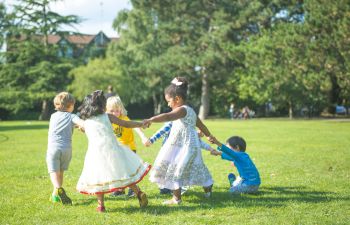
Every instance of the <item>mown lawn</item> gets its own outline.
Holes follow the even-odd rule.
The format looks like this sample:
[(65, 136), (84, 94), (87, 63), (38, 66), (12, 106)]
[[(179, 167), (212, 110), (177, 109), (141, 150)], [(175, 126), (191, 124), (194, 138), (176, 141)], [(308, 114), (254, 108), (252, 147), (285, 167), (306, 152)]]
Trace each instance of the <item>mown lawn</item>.
[[(201, 187), (193, 187), (183, 197), (183, 204), (179, 206), (162, 206), (162, 202), (170, 196), (159, 195), (156, 185), (149, 182), (148, 176), (139, 184), (149, 197), (149, 207), (140, 210), (136, 199), (106, 197), (107, 214), (95, 213), (96, 197), (83, 195), (76, 192), (75, 187), (80, 174), (88, 141), (83, 133), (75, 131), (73, 139), (73, 157), (69, 170), (65, 175), (64, 187), (74, 202), (73, 206), (54, 205), (48, 201), (52, 188), (46, 169), (45, 157), (47, 142), (48, 123), (20, 121), (12, 122), (0, 122), (0, 224), (169, 224), (329, 224), (350, 224), (350, 120), (297, 120), (273, 119), (269, 120), (255, 119), (246, 121), (232, 120), (208, 120), (204, 122), (214, 135), (223, 142), (231, 135), (240, 135), (247, 140), (247, 151), (253, 159), (260, 172), (262, 183), (259, 194), (232, 196), (227, 193), (228, 185), (227, 174), (234, 169), (229, 162), (203, 152), (204, 160), (215, 180), (213, 197), (205, 200)], [(149, 148), (142, 147), (137, 138), (139, 148), (138, 153), (144, 160), (153, 163), (160, 146), (159, 142)], [(154, 124), (145, 133), (150, 136), (162, 124)]]

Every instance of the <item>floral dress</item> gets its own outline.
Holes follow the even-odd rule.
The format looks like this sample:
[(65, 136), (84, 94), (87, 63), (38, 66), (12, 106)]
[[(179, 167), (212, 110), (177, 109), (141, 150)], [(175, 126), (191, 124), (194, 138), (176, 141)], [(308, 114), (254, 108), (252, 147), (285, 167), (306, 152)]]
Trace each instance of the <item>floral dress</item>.
[(170, 132), (169, 137), (160, 150), (150, 173), (150, 181), (158, 184), (159, 188), (167, 188), (173, 190), (179, 189), (180, 187), (185, 186), (197, 185), (205, 187), (212, 185), (213, 183), (212, 177), (204, 163), (202, 158), (200, 142), (196, 129), (197, 115), (191, 107), (187, 106), (180, 106), (185, 108), (187, 113), (185, 117), (174, 121)]
[(112, 126), (107, 115), (103, 114), (87, 119), (84, 123), (85, 134), (88, 136), (88, 149), (85, 158), (83, 170), (77, 185), (77, 189), (80, 193), (87, 194), (98, 194), (111, 192), (122, 189), (137, 183), (143, 179), (150, 169), (151, 166), (143, 162), (141, 158), (132, 151), (126, 146), (117, 141), (113, 131)]

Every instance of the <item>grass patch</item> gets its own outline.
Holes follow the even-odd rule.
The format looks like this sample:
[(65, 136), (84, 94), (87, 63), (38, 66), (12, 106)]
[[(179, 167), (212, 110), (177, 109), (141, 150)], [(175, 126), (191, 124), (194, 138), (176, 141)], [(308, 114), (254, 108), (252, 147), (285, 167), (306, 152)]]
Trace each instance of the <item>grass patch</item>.
[[(208, 152), (203, 152), (204, 160), (214, 179), (214, 193), (211, 199), (204, 199), (202, 188), (193, 186), (183, 197), (183, 204), (179, 206), (162, 206), (162, 202), (170, 197), (160, 195), (156, 185), (149, 182), (148, 176), (139, 184), (149, 197), (149, 206), (144, 209), (139, 209), (137, 199), (106, 197), (107, 214), (95, 213), (96, 197), (78, 194), (75, 187), (81, 172), (87, 147), (87, 140), (84, 134), (75, 130), (73, 138), (73, 157), (69, 169), (65, 174), (64, 187), (74, 202), (73, 206), (52, 205), (48, 200), (52, 190), (47, 172), (45, 160), (47, 142), (48, 122), (0, 122), (0, 224), (182, 224), (346, 224), (350, 224), (350, 175), (350, 120), (266, 120), (255, 119), (245, 121), (233, 120), (209, 120), (204, 122), (214, 135), (223, 142), (231, 135), (240, 135), (247, 140), (247, 150), (260, 172), (262, 183), (259, 194), (231, 196), (227, 191), (228, 187), (227, 174), (234, 170), (228, 161), (223, 161), (218, 157), (210, 156)], [(149, 148), (143, 147), (137, 137), (138, 153), (145, 161), (153, 163), (160, 147), (160, 141)], [(146, 135), (152, 135), (162, 124), (153, 124), (151, 128), (145, 130)]]

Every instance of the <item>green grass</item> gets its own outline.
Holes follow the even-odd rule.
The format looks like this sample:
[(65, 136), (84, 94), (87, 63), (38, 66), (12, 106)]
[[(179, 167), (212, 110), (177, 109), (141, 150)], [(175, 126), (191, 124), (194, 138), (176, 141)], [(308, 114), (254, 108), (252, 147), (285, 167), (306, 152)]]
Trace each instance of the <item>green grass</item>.
[[(75, 130), (73, 138), (73, 157), (69, 170), (65, 173), (64, 187), (73, 200), (74, 206), (53, 205), (48, 201), (52, 188), (47, 172), (45, 160), (48, 126), (48, 122), (0, 122), (0, 224), (183, 224), (350, 224), (350, 149), (350, 121), (324, 120), (250, 120), (246, 121), (212, 120), (204, 121), (214, 135), (223, 142), (231, 135), (240, 135), (247, 140), (247, 150), (260, 172), (262, 183), (259, 194), (232, 196), (227, 193), (228, 185), (227, 174), (234, 169), (229, 162), (203, 152), (204, 160), (215, 180), (213, 197), (205, 200), (201, 187), (194, 187), (183, 196), (183, 204), (179, 206), (162, 206), (162, 202), (170, 197), (160, 195), (156, 185), (149, 182), (148, 176), (139, 184), (149, 197), (149, 207), (140, 210), (136, 199), (106, 197), (107, 214), (100, 214), (95, 212), (97, 198), (76, 193), (75, 186), (80, 175), (87, 146), (87, 140), (84, 134)], [(137, 138), (139, 148), (138, 153), (144, 160), (153, 163), (160, 146), (160, 142), (149, 148), (142, 147)], [(154, 124), (151, 128), (145, 131), (146, 135), (150, 135), (162, 124)]]

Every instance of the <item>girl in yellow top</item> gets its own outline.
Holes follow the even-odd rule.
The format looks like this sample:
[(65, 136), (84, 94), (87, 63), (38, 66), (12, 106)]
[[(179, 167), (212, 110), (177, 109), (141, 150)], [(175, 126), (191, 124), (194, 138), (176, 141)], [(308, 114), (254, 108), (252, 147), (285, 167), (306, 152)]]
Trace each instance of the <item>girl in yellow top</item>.
[[(136, 153), (136, 146), (134, 138), (133, 128), (128, 128), (117, 125), (112, 123), (113, 130), (118, 141), (123, 144), (130, 148), (132, 151)], [(127, 115), (127, 111), (124, 106), (119, 96), (116, 96), (118, 95), (107, 98), (106, 110), (108, 114), (109, 113), (112, 114), (122, 120), (128, 121), (130, 120), (128, 116)], [(134, 129), (138, 135), (139, 135), (143, 142), (148, 140), (140, 128), (134, 128)], [(123, 195), (125, 191), (117, 191), (111, 194), (114, 196)], [(132, 189), (129, 189), (128, 194), (129, 198), (130, 197), (134, 196)]]

